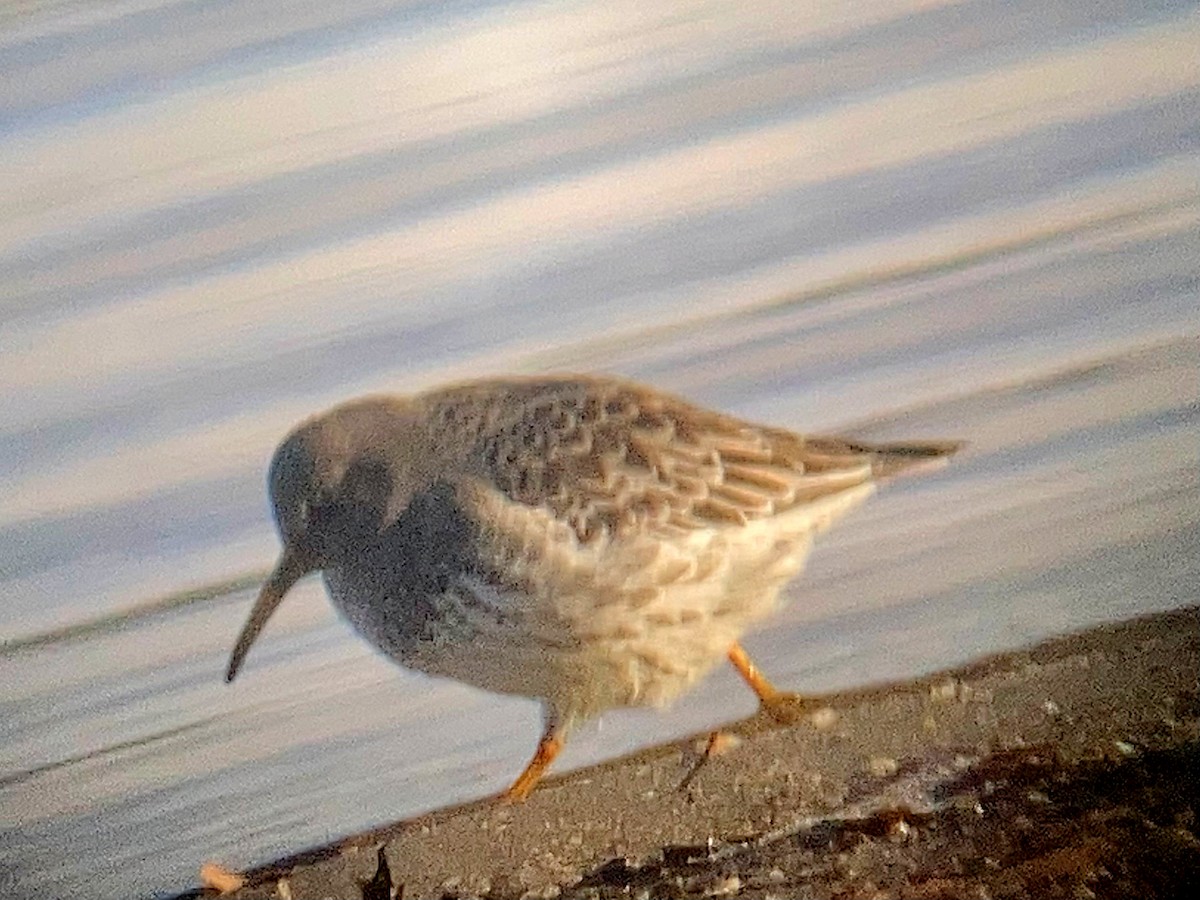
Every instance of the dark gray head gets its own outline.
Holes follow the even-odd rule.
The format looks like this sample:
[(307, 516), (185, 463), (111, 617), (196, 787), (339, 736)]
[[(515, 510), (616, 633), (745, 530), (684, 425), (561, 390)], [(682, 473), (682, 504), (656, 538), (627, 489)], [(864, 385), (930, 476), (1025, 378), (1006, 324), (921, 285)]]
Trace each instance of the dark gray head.
[(283, 548), (280, 559), (262, 589), (232, 653), (226, 677), (231, 682), (250, 646), (292, 585), (304, 575), (349, 559), (380, 533), (404, 510), (413, 494), (428, 483), (432, 455), (418, 420), (407, 401), (391, 397), (354, 401), (309, 420), (292, 432), (277, 449), (270, 468), (269, 491)]

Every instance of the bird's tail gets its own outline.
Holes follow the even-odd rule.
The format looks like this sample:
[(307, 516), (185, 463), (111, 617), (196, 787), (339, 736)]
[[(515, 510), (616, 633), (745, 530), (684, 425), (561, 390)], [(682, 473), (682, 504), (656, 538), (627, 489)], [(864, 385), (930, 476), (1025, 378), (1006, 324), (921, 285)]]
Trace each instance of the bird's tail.
[(948, 457), (964, 447), (966, 442), (953, 440), (885, 443), (872, 443), (835, 436), (809, 437), (808, 444), (815, 449), (832, 454), (861, 454), (871, 457), (872, 475), (877, 480), (884, 480), (903, 475), (915, 474), (938, 468), (946, 464)]

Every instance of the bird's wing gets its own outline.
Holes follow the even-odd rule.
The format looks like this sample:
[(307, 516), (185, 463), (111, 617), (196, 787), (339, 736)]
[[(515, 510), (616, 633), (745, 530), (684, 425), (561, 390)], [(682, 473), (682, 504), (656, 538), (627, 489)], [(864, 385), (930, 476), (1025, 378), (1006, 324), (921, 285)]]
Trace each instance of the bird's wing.
[(746, 422), (700, 408), (678, 398), (615, 379), (552, 378), (475, 383), (441, 393), (428, 401), (439, 427), (472, 435), (468, 468), (505, 497), (525, 506), (545, 509), (571, 528), (581, 543), (634, 534), (677, 535), (697, 530), (743, 526), (863, 485), (890, 460), (918, 459), (943, 454), (949, 445), (909, 445), (878, 448), (837, 437), (807, 437)]

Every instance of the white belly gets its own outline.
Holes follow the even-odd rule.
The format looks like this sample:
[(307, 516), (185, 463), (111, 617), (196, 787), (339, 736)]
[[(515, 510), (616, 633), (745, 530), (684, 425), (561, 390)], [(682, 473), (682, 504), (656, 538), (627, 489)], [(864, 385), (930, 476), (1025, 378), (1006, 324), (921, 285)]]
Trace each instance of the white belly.
[(489, 691), (539, 698), (583, 718), (616, 706), (664, 706), (718, 664), (747, 628), (776, 610), (780, 589), (802, 569), (815, 532), (870, 493), (869, 487), (839, 496), (839, 504), (729, 529), (702, 531), (673, 542), (647, 538), (584, 546), (568, 541), (527, 544), (506, 560), (506, 569), (524, 590), (499, 589), (467, 575), (452, 579), (449, 590), (437, 596), (390, 596), (371, 589), (351, 573), (331, 569), (324, 574), (333, 603), (366, 639), (402, 666), (429, 674), (450, 678)]

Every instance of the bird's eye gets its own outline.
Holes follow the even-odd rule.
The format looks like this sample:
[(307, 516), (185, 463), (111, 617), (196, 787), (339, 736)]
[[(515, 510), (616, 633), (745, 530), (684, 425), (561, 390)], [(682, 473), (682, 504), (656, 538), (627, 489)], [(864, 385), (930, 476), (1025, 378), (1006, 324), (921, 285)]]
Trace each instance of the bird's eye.
[(343, 496), (362, 509), (377, 508), (382, 498), (386, 498), (391, 490), (391, 480), (386, 466), (375, 461), (357, 461), (348, 469), (341, 487)]
[(306, 521), (310, 529), (318, 529), (329, 524), (338, 514), (339, 506), (336, 501), (328, 498), (322, 498), (307, 505), (306, 514)]

